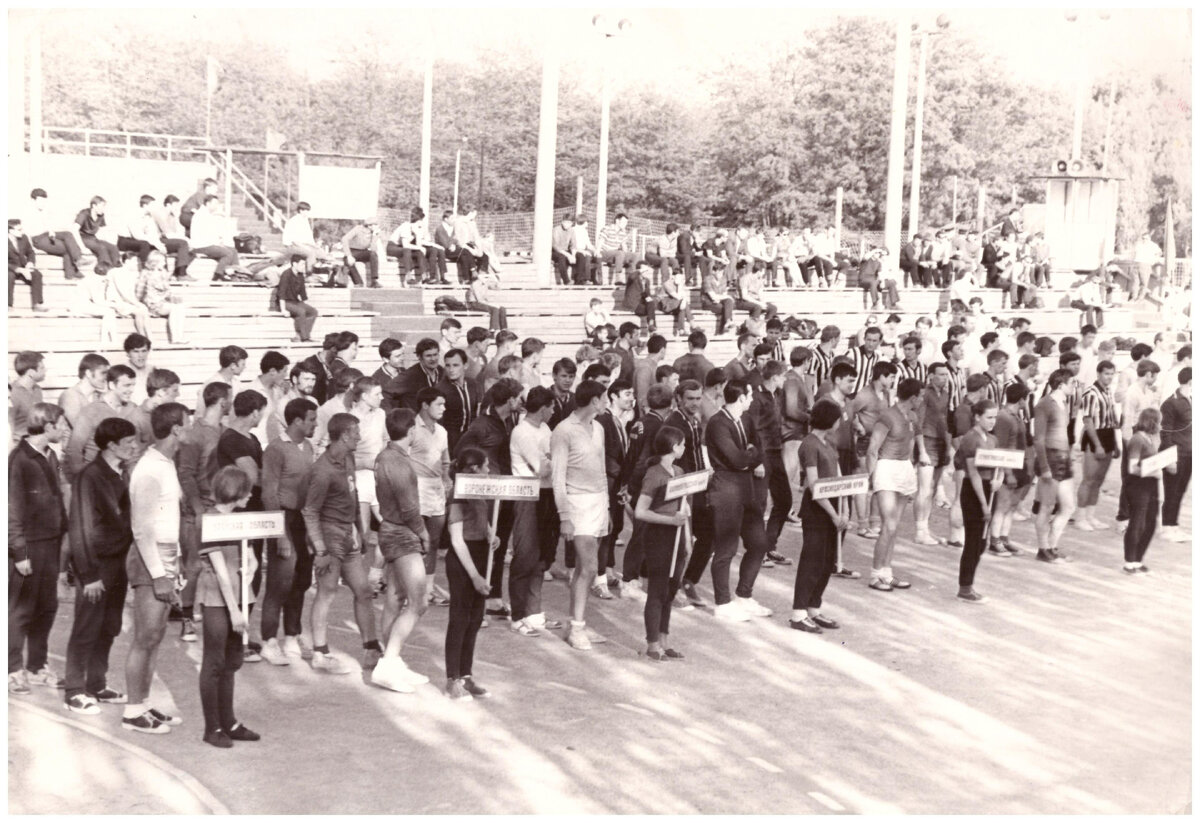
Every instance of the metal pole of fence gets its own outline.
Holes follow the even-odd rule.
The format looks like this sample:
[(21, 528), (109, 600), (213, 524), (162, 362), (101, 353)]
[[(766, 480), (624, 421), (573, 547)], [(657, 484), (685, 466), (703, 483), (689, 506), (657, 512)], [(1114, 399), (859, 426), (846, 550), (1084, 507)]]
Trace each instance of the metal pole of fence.
[(232, 175), (233, 171), (232, 154), (232, 149), (227, 148), (225, 152), (225, 218), (232, 218)]
[(982, 235), (985, 225), (986, 193), (986, 187), (981, 183), (978, 190), (978, 195), (976, 219), (977, 230)]
[(576, 215), (582, 214), (583, 210), (583, 179), (582, 175), (578, 175), (576, 179), (576, 187), (575, 210)]
[(843, 202), (844, 190), (842, 186), (838, 186), (835, 195), (835, 219), (834, 223), (835, 229), (835, 249), (840, 251), (841, 247), (842, 224), (843, 212)]
[(41, 171), (40, 161), (42, 152), (43, 107), (41, 26), (39, 18), (35, 18), (31, 26), (29, 46), (29, 112), (30, 134), (30, 159), (33, 172), (40, 175)]

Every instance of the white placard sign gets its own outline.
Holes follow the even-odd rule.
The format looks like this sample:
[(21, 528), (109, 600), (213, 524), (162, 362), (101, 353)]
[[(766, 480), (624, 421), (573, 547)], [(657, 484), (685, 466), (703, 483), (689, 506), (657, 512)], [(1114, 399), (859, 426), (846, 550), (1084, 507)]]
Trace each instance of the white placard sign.
[(712, 471), (704, 470), (685, 474), (670, 479), (667, 484), (664, 498), (667, 502), (684, 496), (706, 490)]
[(1140, 467), (1141, 475), (1145, 476), (1160, 470), (1173, 463), (1177, 463), (1177, 446), (1172, 446), (1149, 457), (1143, 458), (1140, 462)]
[(869, 475), (862, 474), (819, 480), (812, 485), (812, 493), (815, 500), (863, 494), (869, 492)]
[(976, 467), (985, 468), (1020, 469), (1025, 465), (1025, 451), (1015, 449), (978, 449), (975, 456)]
[(227, 541), (240, 541), (265, 538), (278, 538), (285, 534), (283, 511), (267, 511), (261, 512), (206, 513), (202, 517), (202, 542), (207, 543)]
[(454, 493), (455, 497), (467, 499), (537, 501), (540, 495), (540, 480), (534, 476), (530, 478), (500, 475), (482, 475), (460, 474), (455, 477)]

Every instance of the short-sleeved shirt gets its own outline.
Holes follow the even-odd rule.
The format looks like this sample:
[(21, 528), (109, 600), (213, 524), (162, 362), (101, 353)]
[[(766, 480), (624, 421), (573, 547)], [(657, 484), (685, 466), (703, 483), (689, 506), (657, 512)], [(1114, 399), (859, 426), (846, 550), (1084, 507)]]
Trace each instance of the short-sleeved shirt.
[(915, 438), (915, 427), (911, 419), (899, 407), (891, 406), (884, 410), (876, 423), (876, 427), (883, 425), (887, 428), (887, 433), (879, 452), (879, 459), (894, 460), (911, 460), (914, 452)]
[[(997, 448), (997, 439), (993, 434), (981, 435), (979, 431), (973, 427), (964, 436), (954, 456), (955, 470), (965, 471), (967, 459), (974, 458), (979, 448), (992, 449)], [(978, 467), (978, 472), (984, 480), (991, 481), (993, 474), (993, 469), (989, 467)]]
[(247, 510), (256, 510), (261, 510), (261, 473), (263, 452), (261, 443), (252, 435), (244, 435), (231, 428), (226, 428), (222, 432), (218, 441), (216, 452), (217, 469), (236, 464), (237, 460), (242, 457), (252, 457), (259, 470), (259, 484), (255, 485), (251, 498), (247, 506)]
[(649, 467), (642, 482), (640, 494), (651, 498), (650, 509), (656, 513), (666, 515), (673, 515), (679, 511), (682, 498), (669, 501), (665, 500), (666, 489), (668, 481), (680, 473), (678, 467), (672, 467), (670, 474), (659, 462)]
[(452, 501), (449, 509), (448, 524), (462, 523), (464, 541), (488, 540), (489, 519), (490, 507), (487, 501), (480, 499), (456, 499)]
[(992, 434), (997, 442), (997, 448), (1026, 450), (1028, 446), (1026, 433), (1026, 423), (1016, 414), (1002, 409), (998, 414), (996, 424)]
[(971, 429), (974, 424), (973, 412), (971, 403), (964, 401), (955, 408), (951, 421), (951, 427), (950, 434), (954, 437), (963, 437)]
[[(241, 606), (240, 547), (238, 543), (207, 543), (200, 546), (201, 565), (199, 574), (197, 578), (196, 603), (203, 606), (224, 607), (228, 606), (221, 592), (218, 578), (212, 563), (212, 555), (218, 553), (223, 557), (235, 598), (235, 605)], [(252, 588), (249, 593), (249, 603), (256, 602)], [(206, 508), (206, 513), (217, 513), (216, 508)]]
[(801, 443), (798, 454), (802, 472), (806, 475), (808, 467), (816, 467), (818, 471), (818, 479), (825, 479), (839, 476), (839, 467), (837, 454), (832, 445), (824, 442), (814, 434), (809, 434)]

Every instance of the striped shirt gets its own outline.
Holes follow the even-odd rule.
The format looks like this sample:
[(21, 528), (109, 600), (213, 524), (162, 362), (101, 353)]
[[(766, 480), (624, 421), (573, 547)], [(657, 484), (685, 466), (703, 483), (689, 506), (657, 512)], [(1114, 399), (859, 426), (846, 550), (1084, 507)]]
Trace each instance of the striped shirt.
[(1119, 425), (1115, 405), (1115, 401), (1111, 390), (1103, 388), (1097, 382), (1084, 391), (1081, 402), (1083, 416), (1092, 418), (1094, 426), (1098, 429), (1115, 429)]
[(819, 344), (811, 350), (813, 355), (808, 362), (807, 373), (814, 376), (814, 383), (817, 388), (829, 378), (835, 356), (832, 352), (826, 353)]
[(994, 375), (990, 372), (985, 372), (989, 379), (985, 392), (985, 398), (994, 402), (999, 406), (1004, 406), (1004, 394), (1005, 382), (1003, 373), (998, 376)]
[(612, 223), (602, 229), (599, 236), (599, 246), (601, 251), (607, 251), (628, 250), (628, 229), (621, 229), (614, 223)]
[(899, 375), (899, 380), (907, 379), (911, 378), (916, 379), (923, 383), (927, 383), (928, 375), (928, 367), (919, 361), (914, 365), (910, 365), (906, 360), (900, 360), (897, 364)]
[(849, 350), (848, 355), (857, 372), (854, 388), (854, 392), (857, 393), (867, 386), (871, 381), (871, 374), (875, 364), (880, 360), (877, 352), (867, 353), (860, 345)]
[(962, 368), (947, 364), (949, 374), (948, 389), (950, 393), (950, 408), (957, 408), (961, 403), (965, 397), (965, 391), (966, 373)]
[[(1005, 383), (1004, 389), (1006, 393), (1009, 386), (1020, 384), (1025, 385), (1029, 391), (1019, 407), (1019, 417), (1025, 425), (1027, 440), (1032, 441), (1032, 432), (1031, 425), (1033, 417), (1035, 398), (1034, 387), (1031, 382), (1027, 382), (1019, 376), (1014, 376)], [(1006, 405), (1007, 401), (1003, 402), (1001, 406)]]

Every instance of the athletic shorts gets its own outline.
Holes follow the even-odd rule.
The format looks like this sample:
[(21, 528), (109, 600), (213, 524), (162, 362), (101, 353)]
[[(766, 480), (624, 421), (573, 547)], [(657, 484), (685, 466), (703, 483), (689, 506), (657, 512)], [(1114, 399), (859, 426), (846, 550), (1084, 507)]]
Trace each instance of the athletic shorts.
[(1040, 458), (1036, 459), (1036, 470), (1039, 476), (1047, 471), (1051, 473), (1053, 480), (1061, 481), (1073, 478), (1073, 469), (1068, 450), (1047, 448), (1046, 453), (1046, 461), (1042, 462)]
[(1031, 485), (1033, 481), (1033, 478), (1025, 468), (1017, 469), (1012, 472), (1017, 484), (1016, 489), (1022, 489)]
[(874, 491), (891, 491), (903, 495), (912, 496), (917, 493), (918, 485), (917, 474), (913, 463), (907, 460), (879, 459), (876, 464), (876, 468), (872, 480), (872, 487)]
[(851, 475), (857, 473), (858, 465), (858, 456), (855, 449), (838, 449), (838, 459), (840, 470), (843, 475)]
[(423, 555), (424, 551), (419, 536), (406, 526), (385, 521), (379, 527), (379, 548), (385, 560), (391, 562), (409, 554)]
[(570, 520), (577, 536), (603, 537), (609, 533), (609, 504), (607, 491), (598, 493), (567, 494), (567, 511), (561, 512), (561, 519)]
[[(130, 587), (149, 586), (153, 584), (153, 580), (135, 544), (129, 548), (126, 560), (126, 573)], [(180, 579), (180, 565), (181, 559), (179, 543), (157, 543), (157, 549), (166, 575), (176, 581)]]
[[(1116, 429), (1103, 428), (1095, 430), (1100, 441), (1103, 452), (1110, 453), (1116, 450)], [(1089, 452), (1094, 452), (1091, 439), (1085, 436), (1082, 439), (1081, 447), (1082, 451)]]
[(867, 434), (861, 435), (856, 436), (855, 451), (860, 464), (865, 464), (866, 458), (871, 437), (871, 435)]
[(358, 501), (360, 505), (377, 505), (378, 501), (376, 489), (376, 483), (374, 471), (367, 469), (360, 469), (355, 471), (355, 482), (357, 490)]
[(927, 454), (931, 461), (933, 467), (946, 467), (949, 463), (949, 453), (947, 445), (944, 438), (925, 436), (924, 440)]
[(420, 510), (423, 517), (437, 517), (446, 515), (446, 497), (445, 488), (440, 478), (417, 477)]
[(320, 527), (326, 550), (333, 557), (342, 562), (359, 559), (362, 555), (361, 549), (354, 543), (354, 525), (350, 523), (340, 523), (328, 521), (322, 521)]

